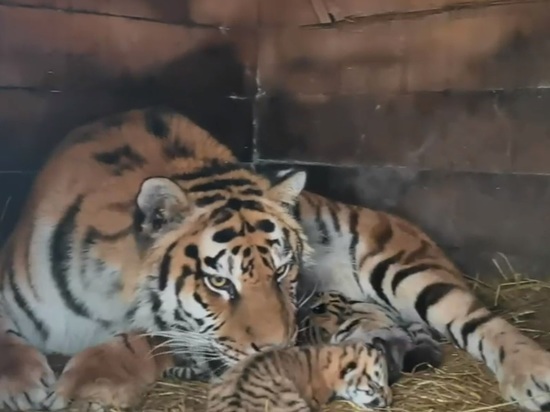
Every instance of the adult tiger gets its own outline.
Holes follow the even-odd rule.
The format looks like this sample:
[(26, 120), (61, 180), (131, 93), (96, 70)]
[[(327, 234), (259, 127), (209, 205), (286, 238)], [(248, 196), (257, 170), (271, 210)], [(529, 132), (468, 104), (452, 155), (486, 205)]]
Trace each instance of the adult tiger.
[[(171, 337), (167, 343), (195, 351), (207, 360), (220, 360), (229, 365), (262, 349), (291, 344), (296, 336), (296, 288), (298, 268), (303, 267), (304, 286), (337, 290), (356, 300), (369, 296), (395, 308), (407, 319), (426, 322), (475, 356), (485, 361), (499, 379), (504, 396), (533, 411), (550, 410), (550, 354), (499, 317), (494, 316), (479, 304), (455, 268), (432, 241), (411, 224), (387, 214), (337, 203), (303, 191), (306, 173), (284, 170), (268, 176), (239, 165), (229, 150), (183, 116), (168, 110), (149, 109), (132, 111), (84, 126), (70, 133), (39, 174), (21, 218), (1, 254), (2, 306), (0, 341), (0, 403), (13, 409), (61, 407), (71, 398), (123, 406), (173, 362), (164, 356), (143, 356), (153, 344), (137, 332), (143, 330)], [(52, 352), (73, 355), (57, 383), (42, 354)], [(148, 374), (133, 373), (148, 361)], [(314, 268), (306, 265), (313, 250)]]

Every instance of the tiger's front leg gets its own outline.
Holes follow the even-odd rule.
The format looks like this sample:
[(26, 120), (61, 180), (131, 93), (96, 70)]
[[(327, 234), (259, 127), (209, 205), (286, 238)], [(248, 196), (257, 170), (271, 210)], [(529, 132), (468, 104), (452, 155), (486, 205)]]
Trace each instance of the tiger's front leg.
[(63, 409), (67, 403), (55, 393), (55, 376), (45, 356), (37, 349), (31, 345), (14, 329), (2, 328), (2, 318), (0, 317), (0, 352), (0, 410), (22, 411), (27, 410), (56, 410)]
[(162, 345), (162, 341), (150, 338), (138, 333), (118, 335), (109, 342), (84, 350), (73, 357), (66, 365), (59, 379), (56, 392), (62, 399), (71, 400), (80, 405), (108, 406), (118, 408), (126, 408), (135, 406), (153, 383), (162, 376), (162, 372), (173, 365), (172, 355), (168, 351), (167, 347)]

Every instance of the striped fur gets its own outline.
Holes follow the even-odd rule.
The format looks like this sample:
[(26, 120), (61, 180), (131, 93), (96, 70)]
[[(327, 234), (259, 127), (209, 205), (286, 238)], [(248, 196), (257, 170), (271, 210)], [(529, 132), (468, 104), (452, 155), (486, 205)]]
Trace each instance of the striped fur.
[(349, 343), (336, 345), (295, 347), (268, 351), (251, 357), (238, 364), (224, 374), (219, 382), (211, 384), (207, 408), (207, 412), (300, 412), (319, 411), (324, 404), (336, 399), (346, 400), (360, 407), (384, 407), (390, 404), (392, 395), (387, 379), (387, 366), (382, 351), (371, 345)]
[(422, 322), (451, 341), (458, 347), (467, 351), (475, 358), (484, 362), (497, 378), (501, 392), (506, 400), (517, 402), (523, 409), (533, 411), (550, 411), (550, 353), (510, 324), (484, 307), (468, 287), (462, 274), (435, 243), (416, 226), (398, 217), (382, 212), (336, 202), (312, 193), (303, 193), (295, 211), (314, 251), (312, 258), (313, 265), (305, 267), (298, 286), (302, 300), (312, 291), (338, 291), (350, 299), (367, 302), (371, 300), (396, 310), (406, 322)]
[[(92, 393), (98, 385), (116, 388), (108, 382), (87, 381), (73, 368), (69, 378), (60, 380), (64, 386), (73, 388), (75, 380), (92, 388), (73, 391), (60, 386), (53, 394), (54, 379), (41, 354), (58, 353), (78, 357), (73, 365), (87, 364), (81, 357), (100, 356), (87, 349), (107, 344), (119, 333), (140, 331), (164, 338), (163, 349), (176, 355), (169, 369), (158, 374), (176, 372), (182, 376), (203, 378), (265, 348), (293, 344), (296, 335), (295, 314), (295, 291), (298, 269), (310, 252), (300, 227), (290, 211), (305, 183), (304, 172), (281, 172), (268, 178), (238, 164), (228, 149), (186, 118), (166, 110), (148, 109), (132, 111), (85, 126), (73, 131), (52, 156), (36, 180), (22, 218), (3, 250), (1, 278), (2, 319), (0, 339), (9, 342), (15, 357), (20, 358), (19, 353), (34, 353), (32, 378), (0, 368), (0, 405), (43, 406), (66, 404), (57, 395)], [(106, 371), (112, 366), (96, 358)], [(2, 379), (15, 384), (2, 385)]]
[[(423, 322), (487, 364), (498, 380), (504, 397), (531, 411), (550, 410), (550, 354), (503, 319), (490, 313), (471, 293), (460, 272), (425, 234), (408, 222), (385, 213), (339, 203), (304, 191), (305, 173), (288, 170), (269, 172), (241, 166), (228, 149), (186, 118), (168, 110), (146, 109), (119, 114), (76, 129), (61, 143), (38, 176), (21, 217), (0, 256), (0, 348), (7, 362), (0, 362), (0, 406), (19, 408), (63, 405), (72, 394), (103, 393), (106, 403), (124, 403), (124, 392), (135, 393), (144, 383), (128, 379), (88, 379), (86, 364), (95, 361), (104, 366), (95, 370), (109, 376), (117, 356), (104, 363), (105, 352), (114, 353), (125, 345), (110, 345), (118, 334), (142, 331), (164, 338), (163, 348), (175, 356), (170, 367), (186, 367), (185, 358), (200, 359), (188, 373), (213, 373), (220, 363), (225, 367), (267, 348), (292, 344), (296, 335), (296, 290), (336, 290), (351, 299), (365, 302), (372, 300), (396, 310), (406, 322)], [(63, 373), (58, 385), (42, 354), (52, 352), (75, 356), (70, 374)]]
[(389, 384), (393, 384), (399, 377), (402, 372), (411, 372), (423, 369), (427, 364), (437, 368), (442, 362), (442, 352), (440, 346), (429, 329), (424, 323), (416, 322), (404, 322), (396, 311), (374, 302), (354, 301), (337, 292), (328, 291), (316, 293), (309, 301), (307, 313), (301, 321), (302, 325), (298, 341), (310, 344), (337, 343), (355, 341), (371, 344), (377, 340), (387, 348)]

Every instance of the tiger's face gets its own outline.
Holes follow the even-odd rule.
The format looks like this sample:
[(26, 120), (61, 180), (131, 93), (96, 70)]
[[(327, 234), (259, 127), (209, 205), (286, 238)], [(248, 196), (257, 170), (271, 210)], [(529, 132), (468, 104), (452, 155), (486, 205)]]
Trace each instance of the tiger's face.
[[(290, 173), (274, 185), (249, 173), (246, 178), (232, 179), (240, 184), (196, 195), (192, 188), (183, 188), (173, 181), (163, 178), (153, 178), (144, 182), (137, 201), (142, 214), (139, 219), (142, 236), (152, 240), (148, 249), (145, 301), (141, 304), (149, 309), (149, 328), (170, 337), (172, 347), (176, 354), (208, 353), (206, 359), (221, 361), (228, 366), (252, 354), (269, 348), (293, 344), (297, 335), (295, 293), (298, 271), (309, 250), (299, 224), (288, 210), (296, 200), (305, 183), (305, 173)], [(163, 200), (161, 206), (157, 205), (159, 197)]]
[(338, 363), (336, 383), (335, 384), (334, 399), (346, 400), (364, 408), (381, 407), (385, 407), (390, 405), (392, 400), (392, 393), (388, 383), (388, 376), (386, 360), (383, 347), (362, 343), (340, 344), (342, 352), (340, 356), (335, 359)]

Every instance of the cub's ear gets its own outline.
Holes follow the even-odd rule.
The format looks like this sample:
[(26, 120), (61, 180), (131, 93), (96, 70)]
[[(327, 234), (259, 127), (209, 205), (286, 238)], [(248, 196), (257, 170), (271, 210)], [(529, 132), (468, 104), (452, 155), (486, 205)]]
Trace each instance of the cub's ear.
[(168, 178), (160, 177), (152, 177), (143, 181), (136, 199), (136, 210), (134, 220), (135, 227), (139, 233), (151, 237), (156, 237), (174, 228), (183, 221), (184, 213), (189, 207), (189, 202), (184, 192), (178, 185)]
[(267, 197), (273, 200), (288, 206), (294, 206), (297, 201), (298, 197), (305, 187), (307, 176), (306, 172), (293, 169), (286, 169), (274, 172), (270, 177), (271, 185), (270, 189), (267, 192)]

